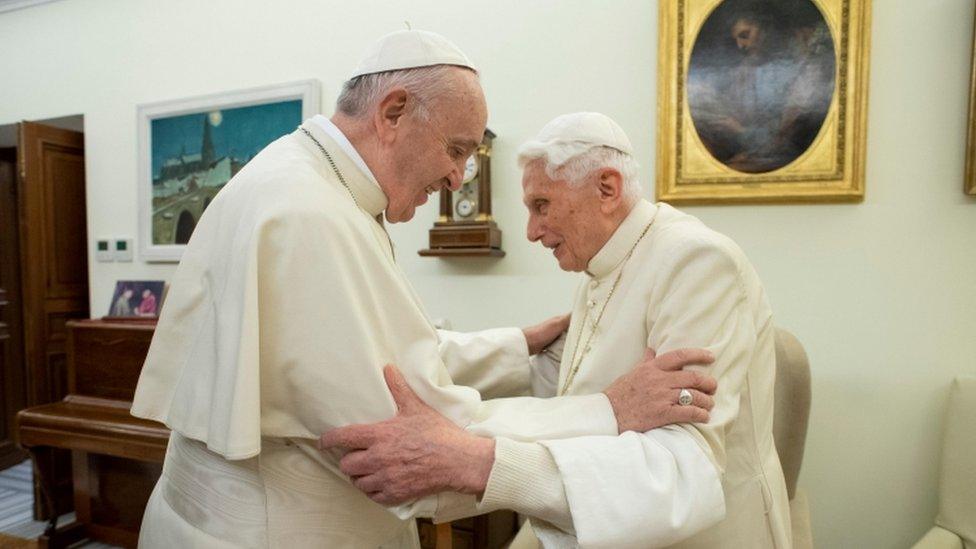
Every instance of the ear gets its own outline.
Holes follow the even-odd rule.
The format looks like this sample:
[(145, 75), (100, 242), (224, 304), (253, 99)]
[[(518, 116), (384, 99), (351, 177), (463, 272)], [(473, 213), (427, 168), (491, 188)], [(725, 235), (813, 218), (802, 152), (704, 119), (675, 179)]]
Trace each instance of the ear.
[(622, 175), (618, 170), (611, 168), (602, 168), (597, 175), (597, 188), (599, 192), (600, 206), (602, 212), (608, 214), (613, 213), (624, 204), (623, 189), (623, 179)]
[(400, 128), (405, 117), (407, 108), (408, 92), (402, 88), (395, 88), (387, 93), (380, 102), (374, 116), (374, 124), (376, 128), (378, 136), (381, 142), (391, 142), (395, 139), (397, 132)]

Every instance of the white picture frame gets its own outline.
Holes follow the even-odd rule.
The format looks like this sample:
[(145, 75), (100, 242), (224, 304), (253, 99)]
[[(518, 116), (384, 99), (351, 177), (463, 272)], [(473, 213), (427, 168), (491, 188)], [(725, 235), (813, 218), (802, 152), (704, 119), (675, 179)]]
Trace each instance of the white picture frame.
[[(139, 105), (137, 109), (138, 143), (139, 257), (145, 262), (179, 262), (187, 240), (203, 211), (220, 188), (259, 150), (275, 139), (292, 131), (303, 121), (319, 113), (320, 85), (315, 79)], [(195, 134), (186, 130), (199, 123), (200, 145), (185, 149)], [(227, 125), (219, 138), (215, 134), (228, 116)], [(300, 101), (300, 116), (296, 117), (296, 101)], [(181, 147), (179, 153), (173, 153), (176, 145)]]

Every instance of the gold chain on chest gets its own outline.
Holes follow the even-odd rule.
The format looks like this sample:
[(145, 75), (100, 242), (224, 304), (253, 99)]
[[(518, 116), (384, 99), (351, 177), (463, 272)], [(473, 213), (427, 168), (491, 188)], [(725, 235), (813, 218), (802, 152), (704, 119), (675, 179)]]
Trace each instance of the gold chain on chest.
[(577, 362), (577, 356), (580, 349), (581, 340), (586, 323), (586, 317), (581, 321), (570, 363), (570, 370), (562, 387), (558, 394), (560, 396), (565, 395), (570, 387), (587, 353), (590, 349), (590, 343), (603, 317), (604, 313), (618, 286), (621, 279), (625, 266), (633, 254), (637, 246), (650, 229), (654, 222), (654, 218), (644, 229), (625, 257), (621, 265), (608, 294), (596, 318), (588, 335), (582, 352)]

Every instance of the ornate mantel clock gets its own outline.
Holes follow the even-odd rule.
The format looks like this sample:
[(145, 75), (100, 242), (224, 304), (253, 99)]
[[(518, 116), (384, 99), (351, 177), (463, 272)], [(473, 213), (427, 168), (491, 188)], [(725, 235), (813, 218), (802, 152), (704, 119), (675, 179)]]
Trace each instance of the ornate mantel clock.
[(491, 210), (490, 165), (492, 140), (495, 136), (491, 131), (486, 129), (482, 142), (475, 153), (467, 159), (461, 187), (456, 193), (446, 188), (440, 192), (440, 216), (429, 233), (429, 248), (419, 251), (420, 256), (485, 256), (500, 257), (506, 254), (501, 249), (501, 233), (492, 217)]

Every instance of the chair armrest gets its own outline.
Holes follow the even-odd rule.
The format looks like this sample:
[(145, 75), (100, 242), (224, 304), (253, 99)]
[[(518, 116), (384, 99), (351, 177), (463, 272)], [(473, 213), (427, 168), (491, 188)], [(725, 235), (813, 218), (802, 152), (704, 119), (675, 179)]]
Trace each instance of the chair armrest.
[(812, 532), (811, 521), (808, 502), (805, 491), (801, 488), (796, 488), (795, 495), (789, 502), (793, 545), (793, 549), (813, 549), (814, 545), (812, 537)]
[(938, 526), (935, 526), (927, 532), (925, 536), (912, 546), (912, 549), (964, 549), (963, 541), (959, 536)]

